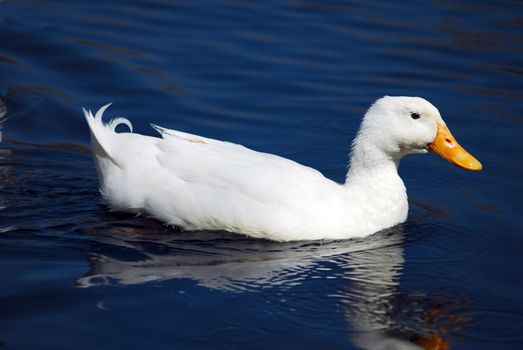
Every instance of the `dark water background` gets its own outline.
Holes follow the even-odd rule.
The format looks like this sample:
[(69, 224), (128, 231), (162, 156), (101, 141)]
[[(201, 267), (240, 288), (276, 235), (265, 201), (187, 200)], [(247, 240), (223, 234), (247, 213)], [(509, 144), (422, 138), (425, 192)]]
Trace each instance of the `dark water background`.
[[(292, 349), (521, 349), (523, 338), (523, 102), (523, 3), (515, 1), (409, 1), (405, 2), (215, 1), (46, 1), (0, 0), (0, 82), (2, 138), (0, 153), (0, 348), (11, 349)], [(458, 140), (484, 163), (484, 172), (465, 172), (432, 155), (408, 157), (399, 170), (408, 188), (411, 212), (405, 225), (356, 241), (279, 244), (220, 232), (180, 232), (150, 219), (108, 212), (98, 195), (96, 173), (89, 154), (89, 136), (80, 107), (95, 109), (110, 101), (115, 102), (108, 115), (129, 117), (138, 133), (154, 135), (149, 123), (240, 143), (255, 149), (279, 154), (316, 168), (340, 182), (344, 178), (348, 148), (363, 113), (373, 100), (385, 94), (422, 96), (437, 105)]]

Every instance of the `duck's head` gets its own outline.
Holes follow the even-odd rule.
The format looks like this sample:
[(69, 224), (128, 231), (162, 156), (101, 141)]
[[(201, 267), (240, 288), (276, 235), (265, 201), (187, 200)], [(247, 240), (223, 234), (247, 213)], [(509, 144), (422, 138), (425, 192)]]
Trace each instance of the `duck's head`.
[(443, 120), (437, 108), (421, 97), (386, 96), (377, 100), (369, 109), (364, 118), (356, 140), (355, 145), (361, 142), (376, 147), (389, 157), (399, 160), (402, 156), (412, 153), (426, 153), (430, 151), (435, 152), (450, 162), (462, 168), (477, 171), (482, 169), (481, 163), (458, 144)]

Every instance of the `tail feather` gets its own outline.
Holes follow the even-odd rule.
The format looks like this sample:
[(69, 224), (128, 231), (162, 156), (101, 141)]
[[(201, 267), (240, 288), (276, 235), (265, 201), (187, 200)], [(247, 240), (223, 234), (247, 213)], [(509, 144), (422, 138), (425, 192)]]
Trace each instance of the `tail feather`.
[(115, 118), (104, 124), (102, 118), (104, 113), (111, 104), (111, 102), (101, 107), (94, 116), (90, 110), (83, 109), (84, 114), (90, 129), (93, 155), (100, 157), (107, 158), (117, 166), (120, 166), (117, 161), (112, 155), (111, 148), (116, 132), (115, 131), (116, 127), (121, 124), (125, 124), (130, 130), (132, 133), (133, 129), (131, 122), (127, 119), (122, 117)]

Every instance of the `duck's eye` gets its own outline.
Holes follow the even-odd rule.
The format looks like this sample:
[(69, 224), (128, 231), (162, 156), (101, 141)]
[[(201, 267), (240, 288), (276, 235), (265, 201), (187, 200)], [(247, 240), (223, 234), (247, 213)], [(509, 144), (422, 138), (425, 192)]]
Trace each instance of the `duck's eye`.
[(414, 119), (419, 119), (420, 117), (421, 116), (417, 113), (411, 113), (411, 118)]

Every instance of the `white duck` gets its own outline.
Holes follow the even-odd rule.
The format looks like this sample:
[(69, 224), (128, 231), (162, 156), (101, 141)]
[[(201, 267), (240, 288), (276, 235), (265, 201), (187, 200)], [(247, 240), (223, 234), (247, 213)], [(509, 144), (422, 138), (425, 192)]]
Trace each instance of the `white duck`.
[[(189, 230), (225, 230), (278, 241), (330, 239), (345, 239), (365, 236), (405, 221), (408, 213), (407, 189), (396, 171), (401, 158), (410, 153), (424, 153), (431, 150), (464, 169), (481, 170), (482, 165), (457, 143), (434, 106), (424, 99), (417, 97), (392, 97), (386, 96), (377, 100), (366, 113), (353, 143), (349, 169), (344, 185), (334, 182), (315, 170), (279, 156), (259, 152), (234, 144), (153, 126), (163, 137), (158, 138), (132, 133), (132, 124), (126, 118), (117, 118), (104, 125), (102, 115), (109, 105), (100, 108), (95, 117), (84, 109), (84, 113), (90, 128), (93, 153), (102, 195), (114, 210), (150, 215), (164, 222)], [(115, 133), (115, 126), (124, 123), (131, 129), (131, 133)]]

